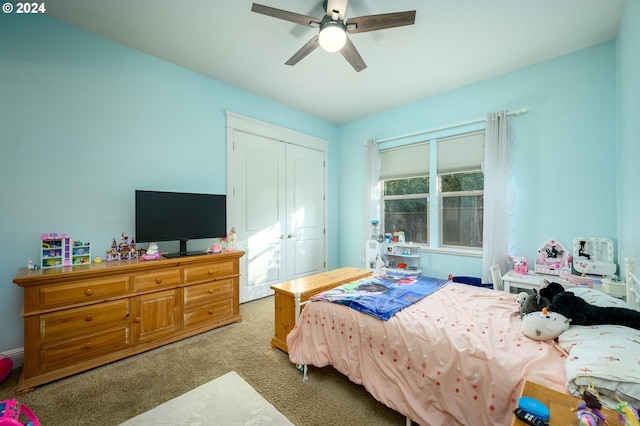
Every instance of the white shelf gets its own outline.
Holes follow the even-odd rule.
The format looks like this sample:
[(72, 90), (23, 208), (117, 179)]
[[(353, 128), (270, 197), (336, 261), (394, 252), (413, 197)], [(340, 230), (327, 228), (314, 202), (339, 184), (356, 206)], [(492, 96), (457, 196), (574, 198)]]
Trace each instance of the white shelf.
[[(400, 243), (392, 243), (390, 244), (384, 244), (382, 256), (385, 262), (387, 271), (390, 272), (411, 275), (421, 275), (419, 247), (412, 244)], [(399, 268), (396, 266), (400, 263), (404, 263), (408, 266), (405, 268)]]
[(419, 269), (414, 270), (397, 268), (389, 267), (387, 267), (386, 270), (387, 272), (400, 274), (411, 275), (420, 275), (422, 271)]

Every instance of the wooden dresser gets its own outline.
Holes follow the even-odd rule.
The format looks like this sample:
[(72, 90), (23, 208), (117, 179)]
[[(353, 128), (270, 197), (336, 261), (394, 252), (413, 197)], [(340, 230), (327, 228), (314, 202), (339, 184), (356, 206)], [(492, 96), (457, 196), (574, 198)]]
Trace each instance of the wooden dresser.
[(19, 269), (13, 281), (24, 289), (24, 362), (17, 394), (24, 394), (39, 385), (155, 348), (199, 333), (242, 320), (239, 311), (239, 261), (245, 252), (235, 251), (217, 254), (203, 255), (149, 261), (135, 260), (108, 262), (87, 265), (40, 270)]

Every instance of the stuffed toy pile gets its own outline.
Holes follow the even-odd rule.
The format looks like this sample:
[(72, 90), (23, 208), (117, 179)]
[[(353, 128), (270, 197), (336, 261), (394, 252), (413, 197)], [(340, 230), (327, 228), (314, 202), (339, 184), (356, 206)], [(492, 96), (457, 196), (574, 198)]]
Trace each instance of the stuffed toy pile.
[(564, 287), (557, 283), (547, 283), (547, 286), (539, 291), (525, 297), (519, 296), (522, 307), (523, 318), (522, 327), (523, 332), (526, 336), (535, 340), (547, 340), (556, 338), (571, 325), (583, 325), (587, 326), (605, 324), (625, 326), (640, 330), (640, 312), (631, 309), (614, 306), (604, 307), (593, 305), (569, 291), (565, 291)]
[(521, 306), (521, 313), (523, 317), (530, 313), (539, 312), (544, 308), (548, 308), (553, 299), (554, 295), (564, 291), (564, 287), (558, 283), (545, 281), (546, 286), (538, 292), (535, 288), (531, 294), (523, 292), (519, 294), (518, 299)]

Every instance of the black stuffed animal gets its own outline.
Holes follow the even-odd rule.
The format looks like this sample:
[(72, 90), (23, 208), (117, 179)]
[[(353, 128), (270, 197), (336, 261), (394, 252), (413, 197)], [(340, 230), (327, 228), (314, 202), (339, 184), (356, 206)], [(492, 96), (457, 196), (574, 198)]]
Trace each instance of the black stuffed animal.
[(545, 279), (544, 281), (546, 285), (546, 287), (540, 289), (539, 295), (547, 299), (551, 302), (556, 294), (565, 291), (564, 287), (560, 284), (555, 282), (550, 282)]
[(570, 292), (564, 291), (555, 295), (548, 309), (549, 311), (558, 313), (570, 319), (572, 325), (595, 325), (606, 324), (621, 325), (640, 330), (640, 312), (631, 309), (619, 307), (601, 307), (590, 304), (583, 299)]

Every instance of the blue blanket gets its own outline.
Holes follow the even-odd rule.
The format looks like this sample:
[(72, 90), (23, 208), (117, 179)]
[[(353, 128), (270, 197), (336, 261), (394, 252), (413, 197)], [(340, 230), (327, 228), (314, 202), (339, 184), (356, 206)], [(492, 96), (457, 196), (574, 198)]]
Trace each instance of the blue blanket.
[(345, 305), (383, 320), (387, 320), (400, 310), (422, 299), (445, 285), (448, 281), (446, 280), (416, 275), (411, 275), (388, 273), (362, 279), (341, 285), (312, 297), (310, 301), (325, 301)]

